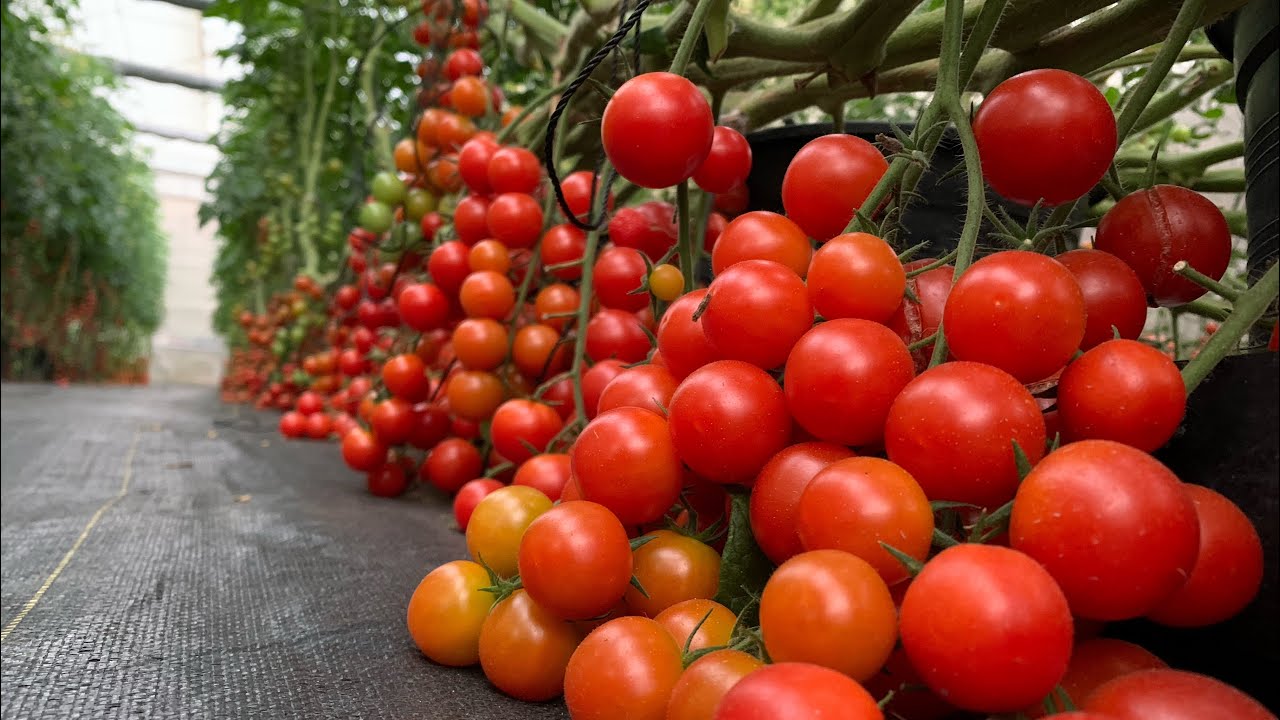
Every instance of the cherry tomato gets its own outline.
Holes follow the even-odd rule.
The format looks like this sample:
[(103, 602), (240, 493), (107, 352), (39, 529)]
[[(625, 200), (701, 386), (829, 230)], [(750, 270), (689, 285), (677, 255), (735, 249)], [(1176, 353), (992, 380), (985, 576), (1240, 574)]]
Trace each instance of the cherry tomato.
[(508, 486), (495, 491), (487, 496), (478, 504), (473, 512), (466, 531), (466, 540), (469, 554), (478, 562), (482, 562), (501, 577), (510, 577), (517, 572), (519, 546), (525, 531), (536, 518), (551, 509), (552, 503), (544, 494), (532, 488), (520, 486)]
[(461, 241), (450, 241), (442, 244), (433, 251), (428, 260), (428, 271), (435, 283), (444, 293), (456, 296), (466, 278), (470, 275), (469, 260), (469, 247)]
[(641, 187), (656, 189), (673, 186), (692, 177), (713, 148), (714, 124), (710, 106), (700, 90), (685, 77), (665, 72), (651, 72), (636, 76), (624, 83), (609, 99), (602, 118), (601, 135), (604, 152), (621, 177)]
[(482, 626), (493, 605), (494, 595), (480, 590), (491, 584), (488, 574), (479, 564), (464, 560), (458, 560), (441, 565), (431, 572), (419, 583), (410, 600), (407, 613), (408, 629), (415, 643), (423, 654), (435, 662), (445, 665), (459, 667), (474, 665), (479, 659), (479, 645)]
[(804, 550), (797, 530), (796, 521), (799, 502), (803, 492), (816, 474), (836, 461), (853, 457), (853, 452), (842, 446), (831, 443), (809, 442), (789, 446), (775, 454), (760, 471), (754, 482), (750, 499), (750, 520), (753, 533), (760, 547), (774, 563), (779, 564)]
[(1087, 193), (1100, 181), (1110, 165), (1117, 148), (1117, 129), (1113, 111), (1100, 91), (1088, 80), (1073, 73), (1055, 69), (1036, 69), (1019, 74), (1000, 83), (985, 99), (974, 118), (973, 125), (984, 178), (996, 192), (1008, 199), (1029, 206), (1042, 199), (1046, 205), (1055, 206), (1072, 201)]
[(1124, 675), (1099, 687), (1085, 702), (1083, 709), (1115, 720), (1202, 720), (1208, 718), (1219, 718), (1235, 720), (1274, 720), (1276, 716), (1255, 700), (1237, 689), (1207, 676), (1171, 669), (1150, 669)]
[(459, 297), (462, 308), (468, 317), (486, 317), (498, 320), (505, 318), (515, 305), (515, 291), (510, 281), (503, 275), (489, 271), (470, 273), (463, 282), (459, 291)]
[(445, 394), (451, 410), (455, 415), (464, 419), (479, 422), (489, 419), (506, 398), (506, 393), (502, 380), (491, 372), (466, 370), (455, 373), (448, 379)]
[(579, 500), (561, 503), (534, 520), (525, 533), (519, 549), (519, 570), (522, 583), (533, 599), (555, 617), (571, 620), (597, 617), (617, 605), (628, 588), (633, 570), (633, 559), (626, 531), (615, 515), (607, 508), (597, 503)]
[(557, 331), (563, 331), (573, 320), (569, 317), (549, 317), (553, 315), (560, 315), (576, 312), (580, 301), (580, 296), (576, 289), (566, 284), (560, 283), (555, 283), (542, 288), (538, 293), (535, 299), (535, 310), (539, 322), (543, 323)]
[[(953, 283), (954, 268), (950, 265), (945, 265), (906, 279), (907, 287), (920, 302), (913, 301), (904, 296), (899, 307), (885, 324), (895, 331), (904, 342), (910, 345), (934, 335), (940, 327), (946, 302)], [(917, 349), (913, 354), (918, 372), (928, 368), (934, 346), (932, 342)], [(903, 269), (908, 273), (931, 264), (936, 260), (926, 258), (904, 264)]]
[(883, 715), (875, 700), (859, 683), (836, 671), (809, 663), (779, 662), (753, 671), (740, 680), (723, 696), (715, 711), (714, 720), (777, 720), (781, 718), (839, 718), (843, 720), (883, 720)]
[(487, 215), (488, 235), (512, 249), (531, 248), (542, 234), (543, 216), (540, 203), (527, 193), (515, 192), (507, 192), (496, 196), (489, 205)]
[(544, 453), (531, 457), (517, 468), (512, 484), (532, 487), (542, 492), (553, 501), (560, 500), (563, 489), (570, 479), (570, 459), (568, 455), (560, 453)]
[(608, 234), (615, 246), (632, 248), (641, 251), (653, 261), (660, 259), (677, 241), (678, 231), (675, 222), (675, 208), (668, 203), (657, 201), (649, 201), (638, 205), (619, 209), (610, 220), (608, 226)]
[[(1093, 638), (1076, 642), (1066, 672), (1059, 684), (1077, 707), (1083, 706), (1096, 688), (1115, 678), (1142, 670), (1168, 667), (1163, 661), (1139, 646), (1120, 640), (1108, 638)], [(1043, 703), (1038, 702), (1026, 710), (1031, 717), (1040, 717), (1044, 715)]]
[(593, 270), (593, 288), (602, 306), (634, 312), (648, 306), (649, 298), (645, 293), (632, 293), (640, 288), (648, 269), (640, 252), (632, 248), (620, 247), (611, 247), (600, 253)]
[(680, 269), (668, 263), (664, 263), (655, 267), (649, 275), (648, 279), (649, 291), (656, 298), (665, 302), (672, 302), (682, 294), (684, 285), (684, 276)]
[[(548, 267), (581, 261), (585, 250), (586, 235), (583, 231), (571, 225), (564, 224), (551, 227), (544, 234), (540, 245), (542, 261)], [(582, 275), (581, 263), (550, 269), (550, 273), (560, 280), (569, 281), (579, 279)]]
[(665, 367), (647, 364), (621, 371), (605, 388), (598, 399), (598, 412), (602, 413), (620, 407), (638, 407), (663, 413), (670, 404), (678, 382)]
[(550, 441), (560, 430), (563, 424), (558, 412), (542, 403), (521, 399), (506, 400), (493, 414), (490, 429), (494, 449), (514, 464), (521, 464), (539, 452), (543, 452)]
[(1099, 250), (1081, 249), (1059, 255), (1055, 258), (1071, 272), (1080, 286), (1084, 297), (1087, 317), (1085, 335), (1080, 348), (1086, 350), (1113, 338), (1117, 330), (1121, 338), (1138, 339), (1145, 324), (1147, 315), (1145, 291), (1136, 273), (1123, 261), (1113, 255)]
[(487, 478), (480, 478), (466, 482), (458, 491), (453, 502), (453, 510), (454, 516), (460, 530), (465, 531), (471, 516), (479, 502), (496, 490), (505, 486), (498, 480)]
[(682, 380), (695, 370), (709, 363), (723, 358), (707, 338), (700, 319), (695, 321), (692, 317), (708, 292), (704, 289), (698, 289), (681, 296), (668, 307), (659, 324), (657, 335), (658, 347), (672, 376), (678, 380)]
[(452, 335), (452, 345), (456, 358), (462, 367), (473, 370), (493, 370), (500, 366), (506, 358), (509, 342), (506, 326), (491, 318), (468, 318), (458, 323)]
[(388, 359), (381, 371), (383, 381), (389, 391), (398, 398), (410, 402), (425, 400), (430, 390), (430, 380), (426, 375), (426, 366), (416, 354), (401, 354)]
[(605, 389), (611, 381), (624, 371), (624, 362), (614, 359), (607, 359), (596, 363), (583, 373), (582, 382), (582, 387), (587, 419), (593, 419), (598, 413), (599, 399)]
[(713, 272), (718, 275), (737, 263), (747, 260), (771, 260), (789, 268), (803, 279), (807, 274), (813, 252), (808, 238), (800, 227), (785, 216), (766, 211), (752, 211), (739, 216), (725, 226), (711, 251)]
[(458, 166), (460, 175), (467, 186), (475, 195), (488, 195), (492, 193), (488, 177), (488, 167), (493, 155), (499, 148), (498, 144), (490, 137), (480, 134), (463, 145), (459, 152)]
[(483, 460), (478, 449), (466, 440), (456, 437), (443, 440), (434, 447), (428, 455), (420, 470), (421, 478), (447, 494), (457, 492), (464, 484), (480, 475), (482, 471)]
[(659, 530), (648, 534), (653, 538), (634, 551), (634, 575), (646, 592), (647, 597), (633, 587), (626, 587), (627, 606), (638, 614), (652, 618), (677, 603), (696, 598), (709, 599), (715, 596), (719, 586), (720, 557), (714, 549), (693, 538), (667, 530)]
[(414, 283), (406, 287), (400, 294), (397, 301), (398, 311), (403, 322), (415, 331), (424, 332), (443, 327), (448, 317), (449, 307), (447, 298), (439, 288), (429, 283)]
[(487, 270), (503, 274), (507, 273), (510, 269), (511, 261), (511, 254), (505, 245), (496, 240), (486, 239), (478, 242), (472, 246), (469, 252), (468, 260), (470, 269), (474, 272)]
[(469, 195), (459, 201), (454, 211), (454, 228), (460, 241), (471, 247), (483, 239), (490, 237), (487, 219), (490, 205), (490, 201), (485, 196)]
[[(564, 194), (566, 203), (575, 217), (585, 221), (589, 216), (593, 201), (593, 188), (599, 191), (598, 181), (591, 171), (584, 170), (571, 173), (561, 180), (561, 189)], [(606, 211), (612, 211), (614, 204), (614, 198), (611, 191), (606, 199)]]
[(712, 652), (700, 657), (688, 666), (672, 690), (667, 709), (666, 720), (708, 720), (713, 717), (716, 707), (727, 692), (743, 678), (764, 666), (758, 658), (738, 650), (726, 649)]
[(280, 419), (279, 424), (279, 430), (284, 437), (292, 439), (301, 438), (305, 433), (306, 416), (299, 412), (295, 411), (291, 411), (283, 414)]
[(521, 328), (517, 333), (512, 348), (512, 360), (516, 369), (526, 378), (538, 381), (566, 370), (571, 362), (571, 347), (561, 341), (561, 336), (553, 327), (539, 323), (534, 323)]
[(1150, 452), (1162, 447), (1173, 435), (1183, 418), (1186, 404), (1186, 389), (1178, 368), (1170, 358), (1160, 351), (1138, 341), (1121, 339), (1107, 341), (1088, 351), (1069, 365), (1063, 373), (1058, 384), (1057, 409), (1066, 440), (1099, 439), (1116, 441)]
[(479, 638), (479, 660), (487, 678), (503, 693), (527, 702), (539, 702), (558, 697), (563, 691), (565, 670), (582, 636), (574, 625), (559, 618), (542, 607), (524, 590), (517, 590), (513, 595), (495, 605), (481, 627)]
[(669, 631), (681, 649), (687, 652), (692, 652), (705, 648), (729, 645), (737, 619), (734, 613), (726, 607), (712, 600), (703, 598), (692, 598), (674, 604), (657, 614), (654, 619)]
[(750, 260), (737, 263), (715, 278), (709, 289), (709, 300), (701, 317), (701, 323), (707, 338), (723, 358), (745, 361), (767, 370), (782, 365), (796, 342), (813, 325), (814, 317), (804, 282), (790, 269), (776, 262), (761, 260)]
[(691, 177), (699, 187), (710, 193), (726, 192), (745, 182), (750, 172), (752, 159), (751, 148), (746, 138), (736, 130), (723, 126), (715, 126), (713, 133), (713, 138), (710, 151)]
[(570, 450), (572, 470), (585, 499), (600, 503), (611, 510), (625, 525), (639, 525), (659, 519), (676, 503), (682, 483), (683, 472), (673, 444), (673, 434), (664, 418), (655, 412), (638, 408), (624, 407), (600, 414), (586, 426)]
[(615, 358), (625, 363), (633, 363), (645, 359), (652, 347), (651, 342), (640, 319), (634, 314), (626, 311), (606, 308), (596, 313), (588, 322), (587, 328), (586, 349), (587, 356), (597, 363), (610, 358)]
[(888, 163), (876, 147), (863, 139), (848, 135), (832, 134), (811, 140), (797, 153), (788, 166), (782, 182), (782, 201), (787, 215), (810, 236), (822, 242), (843, 232), (888, 168)]
[(663, 720), (671, 692), (683, 670), (680, 650), (666, 629), (651, 619), (636, 617), (621, 617), (605, 623), (594, 630), (584, 639), (570, 659), (565, 673), (564, 694), (570, 716), (577, 720)]
[(495, 194), (506, 193), (532, 193), (537, 189), (541, 179), (541, 165), (536, 155), (524, 148), (516, 147), (502, 147), (494, 152), (490, 159), (488, 167), (488, 177), (490, 186)]
[(398, 445), (407, 442), (413, 430), (414, 418), (411, 403), (397, 397), (393, 397), (376, 404), (369, 420), (374, 433), (381, 442), (389, 446)]
[(883, 240), (867, 233), (856, 232), (837, 236), (828, 241), (814, 254), (808, 270), (808, 291), (815, 309), (824, 319), (858, 318), (879, 322), (886, 322), (905, 301), (904, 294), (907, 282), (905, 272), (893, 249)]
[(464, 48), (455, 50), (448, 55), (444, 65), (445, 73), (449, 80), (454, 81), (466, 76), (477, 76), (482, 74), (484, 70), (484, 63), (478, 51)]

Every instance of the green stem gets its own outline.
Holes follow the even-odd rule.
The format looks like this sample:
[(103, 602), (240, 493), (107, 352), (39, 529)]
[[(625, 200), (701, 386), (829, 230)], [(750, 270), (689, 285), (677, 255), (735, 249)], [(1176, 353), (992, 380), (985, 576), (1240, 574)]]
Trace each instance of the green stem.
[(678, 241), (680, 269), (684, 276), (684, 292), (691, 292), (694, 288), (697, 256), (694, 250), (690, 219), (689, 182), (685, 179), (677, 187)]
[(712, 5), (712, 0), (697, 0), (689, 20), (689, 24), (685, 29), (669, 70), (672, 74), (684, 75), (691, 59), (695, 47)]
[[(1145, 48), (1105, 65), (1092, 72), (1091, 76), (1098, 78), (1105, 76), (1115, 71), (1129, 67), (1146, 65), (1153, 61), (1160, 48)], [(1207, 43), (1197, 43), (1185, 46), (1179, 53), (1177, 61), (1181, 62), (1195, 60), (1220, 59), (1221, 55), (1216, 48)]]
[(1230, 80), (1234, 71), (1232, 64), (1220, 59), (1216, 61), (1206, 63), (1194, 74), (1184, 79), (1173, 88), (1152, 98), (1145, 109), (1137, 119), (1131, 133), (1140, 133), (1190, 105), (1199, 97)]
[(1191, 266), (1184, 260), (1179, 260), (1173, 267), (1174, 272), (1208, 291), (1213, 293), (1226, 300), (1233, 303), (1237, 301), (1240, 295), (1240, 291), (1229, 287), (1214, 279), (1200, 272)]
[[(1156, 164), (1157, 169), (1172, 173), (1193, 174), (1200, 174), (1208, 167), (1218, 163), (1242, 157), (1244, 153), (1244, 144), (1242, 139), (1224, 144), (1171, 157), (1166, 155), (1160, 157)], [(1148, 164), (1150, 156), (1144, 153), (1126, 150), (1116, 155), (1115, 161), (1118, 168), (1142, 167)]]
[[(395, 168), (389, 131), (380, 121), (373, 84), (374, 73), (377, 65), (377, 57), (382, 47), (380, 40), (368, 53), (361, 69), (360, 84), (362, 92), (367, 126), (370, 127), (374, 141), (374, 151), (378, 168), (385, 169)], [(381, 31), (385, 24), (380, 21), (376, 28), (380, 37), (387, 36)]]
[(1231, 313), (1230, 309), (1223, 306), (1204, 299), (1197, 299), (1178, 307), (1180, 311), (1208, 319), (1220, 322), (1224, 321), (1229, 317)]
[(509, 125), (501, 130), (496, 137), (496, 141), (500, 144), (505, 143), (520, 125), (542, 106), (554, 99), (566, 88), (570, 81), (566, 80), (544, 91), (527, 104), (515, 117)]
[(845, 133), (846, 123), (846, 103), (842, 102), (834, 103), (830, 113), (832, 117), (833, 132), (841, 134)]
[(1212, 371), (1220, 361), (1237, 347), (1241, 339), (1267, 311), (1280, 291), (1280, 262), (1271, 266), (1256, 284), (1239, 296), (1229, 317), (1203, 347), (1197, 356), (1183, 368), (1182, 374), (1187, 393), (1191, 393)]
[[(582, 260), (582, 274), (579, 286), (580, 298), (574, 321), (575, 334), (571, 368), (575, 406), (582, 415), (581, 420), (586, 421), (585, 399), (582, 384), (582, 378), (585, 362), (587, 328), (593, 299), (593, 268), (600, 239), (601, 230), (597, 228), (588, 232)], [(601, 182), (593, 199), (590, 216), (595, 217), (607, 203), (608, 183)], [(610, 171), (609, 163), (605, 161), (601, 166), (599, 177), (607, 177)]]
[(1124, 104), (1117, 121), (1117, 132), (1118, 142), (1122, 142), (1134, 128), (1138, 120), (1157, 91), (1185, 46), (1192, 32), (1199, 26), (1208, 0), (1184, 0), (1171, 28), (1147, 71)]

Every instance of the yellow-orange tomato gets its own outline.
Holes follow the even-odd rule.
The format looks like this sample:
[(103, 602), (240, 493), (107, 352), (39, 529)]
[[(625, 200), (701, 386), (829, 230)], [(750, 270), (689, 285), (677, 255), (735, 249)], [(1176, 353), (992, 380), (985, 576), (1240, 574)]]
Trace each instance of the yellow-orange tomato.
[(655, 537), (634, 551), (634, 575), (647, 592), (647, 598), (634, 587), (628, 587), (626, 598), (629, 607), (638, 613), (651, 617), (682, 601), (697, 598), (709, 599), (715, 596), (719, 586), (720, 556), (711, 547), (693, 538), (667, 530), (659, 530), (649, 534)]
[(497, 376), (490, 372), (467, 370), (456, 373), (449, 379), (446, 393), (446, 397), (453, 414), (463, 419), (478, 422), (488, 419), (506, 398), (506, 392), (502, 382)]
[(525, 531), (534, 520), (552, 507), (552, 502), (541, 492), (528, 486), (507, 486), (490, 493), (475, 508), (467, 526), (466, 542), (470, 555), (478, 562), (482, 562), (500, 576), (510, 577), (516, 574), (518, 567), (518, 552), (521, 539)]
[(506, 359), (509, 341), (508, 331), (504, 325), (490, 318), (469, 318), (459, 323), (452, 336), (453, 350), (458, 361), (464, 368), (474, 370), (494, 370)]
[(484, 239), (471, 247), (468, 257), (469, 267), (473, 272), (490, 271), (502, 274), (506, 274), (511, 267), (511, 257), (508, 249), (502, 242), (492, 239)]
[(479, 650), (482, 627), (493, 605), (494, 595), (481, 590), (491, 585), (488, 573), (476, 562), (458, 560), (441, 565), (429, 573), (418, 585), (411, 598), (407, 613), (407, 623), (410, 634), (418, 648), (430, 659), (440, 664), (457, 667), (473, 665), (479, 660)]
[(479, 658), (487, 678), (503, 693), (524, 701), (539, 702), (555, 698), (563, 692), (564, 673), (569, 660), (582, 638), (581, 632), (570, 622), (556, 617), (540, 606), (522, 589), (495, 606), (481, 628)]
[(701, 598), (694, 598), (677, 603), (660, 612), (654, 619), (668, 630), (682, 650), (696, 651), (704, 648), (728, 645), (736, 622), (736, 617), (730, 609), (713, 600)]
[(540, 380), (554, 375), (567, 369), (571, 358), (568, 344), (557, 346), (561, 335), (550, 326), (541, 324), (531, 324), (517, 331), (513, 347), (512, 357), (516, 366), (525, 377), (535, 380)]
[(673, 265), (664, 263), (655, 267), (649, 276), (649, 285), (650, 293), (658, 299), (667, 302), (673, 301), (682, 294), (684, 285), (684, 277), (682, 272)]
[(469, 117), (479, 117), (487, 114), (490, 99), (488, 87), (482, 78), (474, 76), (466, 76), (455, 81), (450, 92), (450, 100), (454, 108), (460, 113)]

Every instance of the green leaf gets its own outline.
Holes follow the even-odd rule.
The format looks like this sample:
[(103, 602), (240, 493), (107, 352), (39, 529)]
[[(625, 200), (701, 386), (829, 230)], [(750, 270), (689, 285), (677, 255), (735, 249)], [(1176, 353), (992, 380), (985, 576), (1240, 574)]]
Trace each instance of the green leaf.
[(730, 4), (729, 0), (712, 0), (704, 26), (704, 33), (708, 48), (708, 54), (711, 61), (717, 61), (722, 57), (727, 48), (728, 42), (729, 21), (728, 17)]
[[(753, 597), (758, 597), (774, 568), (772, 563), (759, 547), (754, 538), (750, 524), (749, 490), (735, 488), (730, 490), (731, 504), (728, 533), (722, 555), (719, 588), (716, 601), (727, 607), (736, 614), (741, 614), (753, 605)], [(739, 621), (747, 625), (755, 625), (755, 618), (746, 618)]]
[(1024, 480), (1031, 471), (1033, 466), (1025, 452), (1016, 440), (1012, 440), (1012, 443), (1019, 480)]

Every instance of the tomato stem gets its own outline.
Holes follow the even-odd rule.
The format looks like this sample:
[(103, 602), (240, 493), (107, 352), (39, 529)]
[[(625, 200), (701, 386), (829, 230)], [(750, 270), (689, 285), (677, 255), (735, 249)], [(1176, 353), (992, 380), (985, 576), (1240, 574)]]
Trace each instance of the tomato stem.
[(1173, 267), (1174, 272), (1208, 291), (1213, 293), (1232, 303), (1237, 301), (1241, 293), (1237, 290), (1226, 285), (1196, 270), (1184, 260), (1179, 260)]
[(698, 40), (701, 36), (703, 27), (712, 5), (712, 0), (697, 0), (676, 52), (669, 70), (672, 74), (684, 75), (691, 59)]
[(1280, 264), (1272, 264), (1258, 282), (1238, 297), (1231, 314), (1201, 349), (1198, 355), (1183, 368), (1182, 374), (1188, 395), (1207, 377), (1221, 360), (1236, 348), (1240, 341), (1266, 312), (1280, 292)]
[(1207, 0), (1184, 0), (1172, 26), (1142, 78), (1124, 103), (1117, 121), (1117, 143), (1123, 143), (1133, 129), (1139, 118), (1179, 57), (1191, 34), (1201, 23)]
[(684, 293), (694, 290), (696, 258), (693, 246), (690, 219), (689, 187), (688, 180), (684, 180), (677, 187), (678, 239), (680, 269), (684, 276)]

